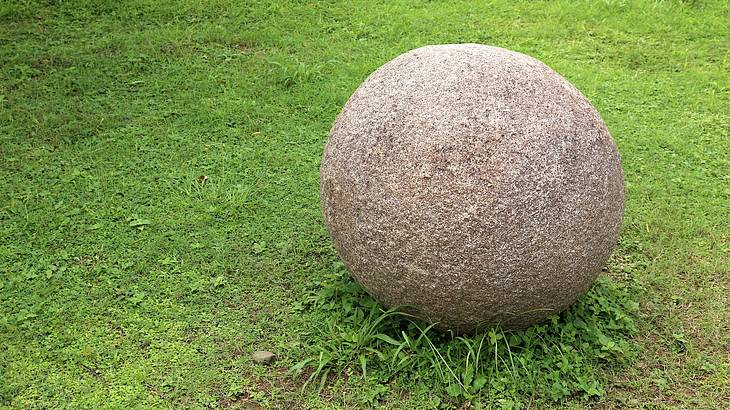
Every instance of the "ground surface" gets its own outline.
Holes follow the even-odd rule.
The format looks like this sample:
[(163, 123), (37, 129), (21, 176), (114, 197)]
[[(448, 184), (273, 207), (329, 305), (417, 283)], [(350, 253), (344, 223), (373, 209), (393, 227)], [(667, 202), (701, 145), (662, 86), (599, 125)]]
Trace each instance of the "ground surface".
[[(103, 406), (333, 408), (383, 405), (388, 408), (433, 407), (440, 390), (408, 385), (397, 378), (386, 384), (359, 377), (330, 381), (321, 392), (300, 389), (303, 379), (288, 375), (287, 368), (307, 356), (313, 312), (300, 302), (336, 265), (337, 258), (322, 225), (318, 200), (318, 165), (328, 129), (342, 105), (367, 74), (399, 53), (425, 44), (473, 42), (502, 46), (538, 57), (574, 83), (600, 110), (621, 151), (629, 198), (622, 238), (608, 277), (639, 288), (635, 359), (619, 370), (606, 367), (605, 393), (588, 399), (564, 397), (555, 407), (730, 408), (730, 3), (721, 1), (593, 2), (375, 2), (351, 4), (308, 2), (187, 1), (181, 2), (134, 1), (4, 2), (0, 4), (0, 382), (0, 407), (96, 407)], [(256, 349), (274, 350), (281, 358), (273, 367), (254, 366), (248, 356)], [(442, 402), (442, 406), (478, 404), (478, 400)]]

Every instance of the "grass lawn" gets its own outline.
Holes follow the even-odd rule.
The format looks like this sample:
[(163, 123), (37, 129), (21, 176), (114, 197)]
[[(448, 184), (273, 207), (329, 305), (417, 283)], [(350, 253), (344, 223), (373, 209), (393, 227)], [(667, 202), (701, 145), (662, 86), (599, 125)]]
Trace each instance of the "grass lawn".
[[(0, 407), (162, 408), (452, 408), (583, 408), (730, 408), (730, 4), (726, 1), (475, 2), (387, 1), (355, 2), (277, 1), (9, 1), (0, 3)], [(427, 44), (462, 42), (496, 45), (535, 56), (569, 79), (598, 108), (620, 148), (626, 180), (627, 208), (621, 241), (600, 283), (574, 309), (529, 332), (495, 332), (462, 340), (421, 330), (399, 315), (385, 315), (347, 278), (322, 224), (318, 195), (319, 162), (330, 125), (349, 96), (371, 71), (403, 52)], [(280, 356), (273, 366), (253, 365), (249, 354), (263, 348)], [(482, 363), (473, 355), (484, 340)]]

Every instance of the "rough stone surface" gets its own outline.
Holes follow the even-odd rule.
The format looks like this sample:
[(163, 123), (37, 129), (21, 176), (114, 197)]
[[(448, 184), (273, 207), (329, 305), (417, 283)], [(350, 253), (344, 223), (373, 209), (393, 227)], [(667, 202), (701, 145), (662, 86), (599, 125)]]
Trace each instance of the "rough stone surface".
[(568, 307), (590, 287), (615, 245), (622, 221), (625, 200), (622, 173), (618, 150), (599, 114), (575, 87), (540, 61), (513, 51), (481, 44), (426, 46), (398, 56), (369, 76), (351, 97), (331, 129), (321, 164), (321, 202), (325, 224), (345, 265), (358, 283), (387, 307), (405, 306), (427, 321), (439, 323), (437, 328), (465, 332), (498, 324), (510, 328), (526, 327)]
[(267, 351), (257, 351), (252, 354), (252, 359), (255, 363), (262, 364), (269, 364), (276, 360), (276, 356), (274, 353)]

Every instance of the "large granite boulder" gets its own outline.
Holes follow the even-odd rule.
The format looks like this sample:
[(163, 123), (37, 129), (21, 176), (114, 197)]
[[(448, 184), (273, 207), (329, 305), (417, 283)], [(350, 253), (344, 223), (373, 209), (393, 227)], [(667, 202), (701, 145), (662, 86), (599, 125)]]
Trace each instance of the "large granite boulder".
[(474, 44), (425, 46), (397, 57), (370, 75), (351, 97), (332, 127), (321, 164), (321, 204), (325, 222), (338, 252), (354, 279), (386, 307), (404, 307), (426, 321), (439, 323), (436, 327), (462, 333), (497, 325), (522, 329), (568, 307), (590, 287), (616, 244), (626, 203), (618, 150), (599, 114), (575, 87), (540, 61), (519, 53), (500, 48)]

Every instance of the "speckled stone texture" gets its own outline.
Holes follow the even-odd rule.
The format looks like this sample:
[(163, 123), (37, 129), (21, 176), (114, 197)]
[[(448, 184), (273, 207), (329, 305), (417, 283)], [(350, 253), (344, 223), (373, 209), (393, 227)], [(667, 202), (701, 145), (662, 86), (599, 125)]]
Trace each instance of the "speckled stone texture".
[(591, 286), (616, 243), (622, 221), (625, 201), (622, 170), (618, 150), (599, 114), (575, 87), (540, 61), (506, 49), (474, 44), (426, 46), (401, 55), (371, 74), (348, 101), (331, 130), (321, 164), (321, 203), (325, 224), (344, 263), (357, 282), (386, 307), (403, 306), (440, 329), (465, 333), (496, 325), (522, 329), (568, 307)]

